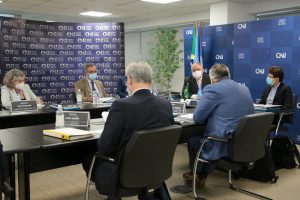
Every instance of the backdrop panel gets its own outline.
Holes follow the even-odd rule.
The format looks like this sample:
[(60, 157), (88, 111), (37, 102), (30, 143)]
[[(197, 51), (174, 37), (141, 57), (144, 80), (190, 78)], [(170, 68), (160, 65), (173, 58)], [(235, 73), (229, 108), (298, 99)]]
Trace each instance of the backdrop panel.
[(45, 101), (57, 103), (72, 102), (71, 94), (74, 92), (74, 83), (83, 77), (85, 63), (92, 63), (96, 64), (98, 71), (98, 79), (104, 82), (106, 92), (111, 95), (116, 93), (117, 79), (124, 74), (125, 69), (124, 46), (124, 23), (90, 23), (86, 24), (66, 23), (52, 23), (6, 18), (0, 18), (1, 31), (0, 35), (1, 45), (0, 55), (1, 61), (0, 77), (1, 81), (8, 70), (17, 68), (25, 72), (27, 78), (27, 82), (31, 87), (35, 94), (42, 97)]
[[(254, 102), (259, 100), (266, 85), (265, 81), (269, 67), (275, 65), (282, 67), (285, 73), (285, 77), (284, 82), (290, 86), (295, 94), (298, 96), (297, 111), (295, 115), (294, 125), (290, 126), (289, 134), (294, 141), (300, 144), (300, 105), (299, 101), (300, 97), (300, 22), (300, 16), (289, 16), (276, 19), (239, 23), (220, 26), (204, 27), (205, 33), (203, 37), (204, 65), (207, 69), (215, 62), (223, 63), (229, 65), (233, 79), (249, 87)], [(190, 75), (190, 57), (193, 28), (187, 28), (184, 33), (185, 49), (184, 48), (185, 58), (185, 76)]]

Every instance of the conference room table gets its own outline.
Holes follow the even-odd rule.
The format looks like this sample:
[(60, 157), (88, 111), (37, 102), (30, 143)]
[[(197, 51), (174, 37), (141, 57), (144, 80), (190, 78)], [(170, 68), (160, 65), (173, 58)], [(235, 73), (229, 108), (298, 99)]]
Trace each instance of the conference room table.
[[(15, 187), (14, 178), (15, 180), (14, 167), (15, 165), (12, 158), (15, 156), (17, 161), (18, 181), (17, 180), (18, 188), (18, 192), (16, 191), (20, 200), (30, 200), (30, 173), (34, 173), (57, 168), (80, 164), (85, 157), (95, 150), (96, 145), (100, 135), (100, 131), (92, 137), (73, 141), (68, 141), (43, 135), (43, 130), (56, 128), (54, 123), (50, 123), (48, 124), (41, 124), (29, 126), (10, 128), (4, 130), (0, 130), (0, 136), (3, 135), (0, 139), (4, 147), (4, 151), (5, 155), (9, 156), (9, 162), (12, 187)], [(196, 135), (201, 135), (205, 126), (203, 125), (190, 124), (182, 124), (182, 133), (179, 142), (179, 144), (187, 142), (188, 139)], [(104, 128), (104, 123), (103, 119), (95, 118), (97, 119), (91, 119), (89, 130), (93, 131), (96, 130), (100, 130)], [(188, 110), (188, 112), (192, 112), (194, 110)], [(18, 145), (23, 143), (24, 146)], [(15, 195), (14, 197), (11, 199), (15, 199)]]
[[(0, 129), (4, 129), (8, 128), (17, 127), (29, 126), (47, 124), (51, 123), (55, 123), (55, 120), (56, 110), (52, 108), (48, 105), (45, 106), (35, 111), (22, 112), (16, 113), (11, 113), (11, 111), (2, 109), (0, 112)], [(101, 118), (101, 115), (103, 111), (108, 111), (111, 106), (111, 104), (97, 104), (87, 103), (84, 103), (80, 104), (68, 104), (62, 105), (68, 107), (72, 106), (75, 107), (79, 107), (79, 110), (73, 110), (76, 111), (86, 111), (90, 112), (90, 115), (91, 119), (97, 118)]]

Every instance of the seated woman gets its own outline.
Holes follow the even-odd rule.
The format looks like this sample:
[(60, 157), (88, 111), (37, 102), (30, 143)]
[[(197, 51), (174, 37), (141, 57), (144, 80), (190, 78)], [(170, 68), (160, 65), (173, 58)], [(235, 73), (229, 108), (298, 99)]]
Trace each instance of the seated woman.
[(37, 98), (35, 94), (33, 93), (28, 84), (25, 84), (25, 75), (21, 70), (17, 69), (12, 69), (5, 74), (3, 81), (3, 85), (1, 88), (1, 96), (2, 106), (8, 109), (11, 105), (11, 101), (30, 100), (36, 100)]

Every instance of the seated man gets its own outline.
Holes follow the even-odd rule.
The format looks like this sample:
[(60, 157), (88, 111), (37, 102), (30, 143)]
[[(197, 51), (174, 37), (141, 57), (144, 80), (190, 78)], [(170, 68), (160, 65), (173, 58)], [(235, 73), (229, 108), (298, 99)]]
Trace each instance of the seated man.
[(81, 94), (82, 92), (83, 99), (81, 99), (85, 102), (91, 102), (94, 100), (93, 99), (92, 95), (95, 90), (100, 97), (105, 97), (107, 96), (105, 91), (103, 83), (101, 81), (97, 80), (97, 70), (95, 65), (93, 64), (86, 64), (85, 67), (85, 78), (75, 83), (75, 91), (78, 91), (80, 88)]
[[(230, 138), (239, 121), (243, 116), (254, 113), (254, 106), (249, 89), (245, 86), (230, 79), (230, 73), (228, 67), (223, 64), (214, 64), (209, 72), (210, 79), (212, 84), (205, 87), (203, 91), (203, 94), (194, 112), (193, 117), (195, 123), (206, 123), (206, 125), (203, 136), (214, 136), (224, 138)], [(226, 143), (211, 141), (206, 144), (202, 156), (203, 159), (210, 160), (216, 160), (227, 156), (227, 145)], [(188, 149), (190, 162), (189, 162), (191, 171), (194, 165), (195, 156), (201, 145), (201, 135), (190, 139), (188, 142)], [(199, 163), (197, 171), (197, 180), (200, 187), (204, 187), (207, 176), (213, 169), (213, 165), (209, 163)], [(184, 181), (192, 181), (192, 172), (188, 172), (183, 175)]]
[(123, 76), (118, 79), (117, 88), (117, 94), (118, 94), (120, 98), (126, 98), (128, 96), (127, 85), (127, 77), (125, 76)]
[[(191, 76), (186, 79), (185, 79), (182, 91), (182, 97), (184, 97), (186, 99), (193, 98), (197, 98), (197, 94), (200, 93), (202, 93), (203, 88), (207, 85), (211, 83), (210, 80), (209, 76), (206, 74), (204, 74), (204, 70), (202, 65), (199, 63), (194, 63), (192, 66), (191, 71), (192, 69), (192, 76)], [(186, 94), (186, 88), (188, 92), (188, 94)], [(200, 87), (200, 91), (199, 89)]]
[(260, 101), (261, 102), (258, 103), (263, 104), (282, 105), (282, 109), (284, 110), (288, 110), (292, 108), (292, 92), (290, 87), (286, 85), (282, 82), (284, 78), (284, 73), (282, 69), (277, 66), (273, 66), (269, 68), (268, 76), (266, 80), (267, 85), (265, 88)]
[[(126, 71), (128, 90), (131, 95), (130, 97), (118, 100), (113, 103), (111, 108), (102, 134), (98, 142), (98, 152), (105, 155), (118, 158), (118, 156), (123, 148), (130, 139), (133, 133), (138, 130), (145, 129), (162, 127), (174, 124), (171, 104), (166, 100), (157, 97), (151, 94), (150, 89), (152, 81), (152, 69), (147, 63), (139, 62), (138, 63), (134, 62), (127, 66)], [(94, 171), (94, 178), (96, 185), (96, 187), (100, 193), (108, 195), (112, 199), (115, 195), (116, 187), (118, 186), (117, 177), (117, 169), (116, 165), (110, 162), (99, 159)], [(155, 149), (155, 144), (152, 145)]]

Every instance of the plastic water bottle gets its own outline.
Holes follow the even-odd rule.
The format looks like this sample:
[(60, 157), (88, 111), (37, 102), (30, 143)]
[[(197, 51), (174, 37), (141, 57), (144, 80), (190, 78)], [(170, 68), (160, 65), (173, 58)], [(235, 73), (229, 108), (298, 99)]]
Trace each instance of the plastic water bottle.
[(158, 92), (157, 85), (155, 83), (153, 86), (152, 94), (156, 96), (157, 96)]
[(58, 105), (56, 113), (56, 118), (55, 127), (58, 128), (64, 127), (64, 114), (63, 110), (62, 105)]
[(93, 99), (93, 103), (96, 104), (98, 103), (98, 94), (96, 90), (94, 90), (92, 94)]
[(16, 91), (16, 101), (21, 101), (21, 99), (20, 92), (18, 91)]
[(80, 89), (78, 89), (76, 93), (76, 96), (77, 104), (82, 104), (82, 94)]

